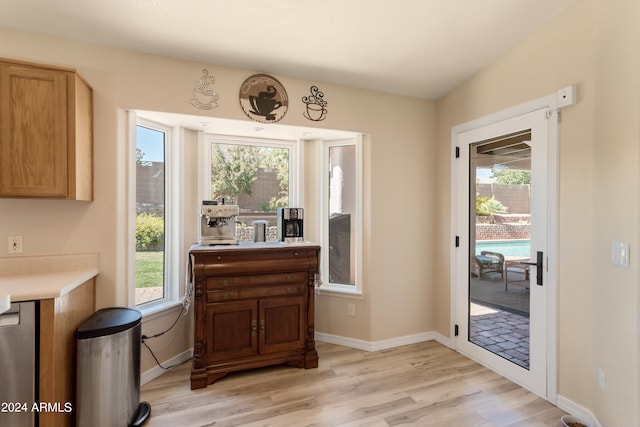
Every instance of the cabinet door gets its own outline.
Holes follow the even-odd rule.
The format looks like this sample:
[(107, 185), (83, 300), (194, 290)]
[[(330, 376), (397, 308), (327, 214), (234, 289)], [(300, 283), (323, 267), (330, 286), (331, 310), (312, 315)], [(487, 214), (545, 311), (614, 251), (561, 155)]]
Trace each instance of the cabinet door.
[(53, 70), (0, 64), (0, 141), (1, 171), (0, 194), (7, 196), (32, 196), (65, 197), (68, 191), (67, 172), (68, 147), (67, 102), (67, 77), (65, 72)]
[(243, 301), (207, 304), (206, 308), (205, 331), (205, 354), (204, 359), (208, 362), (215, 362), (252, 356), (258, 354), (258, 300), (246, 300)]
[(260, 354), (266, 354), (280, 352), (284, 352), (304, 348), (305, 342), (305, 296), (298, 296), (296, 297), (288, 297), (268, 298), (260, 300)]

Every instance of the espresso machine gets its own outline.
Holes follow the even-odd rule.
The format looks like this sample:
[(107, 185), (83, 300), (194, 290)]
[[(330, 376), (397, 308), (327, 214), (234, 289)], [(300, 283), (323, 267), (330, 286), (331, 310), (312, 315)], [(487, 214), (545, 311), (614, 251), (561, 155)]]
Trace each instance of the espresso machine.
[(236, 205), (227, 205), (223, 202), (219, 205), (217, 201), (203, 201), (200, 210), (200, 217), (201, 221), (199, 245), (221, 245), (238, 244), (238, 240), (236, 237), (236, 218), (239, 213), (239, 207)]
[(304, 241), (303, 228), (304, 210), (301, 208), (277, 208), (277, 220), (278, 240), (291, 243), (302, 242)]

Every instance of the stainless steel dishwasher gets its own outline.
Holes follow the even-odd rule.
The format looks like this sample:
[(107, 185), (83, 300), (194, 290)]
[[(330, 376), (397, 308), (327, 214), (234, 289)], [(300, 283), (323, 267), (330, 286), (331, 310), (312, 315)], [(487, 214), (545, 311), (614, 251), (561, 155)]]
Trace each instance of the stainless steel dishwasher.
[(12, 303), (10, 309), (0, 315), (0, 426), (7, 427), (30, 427), (35, 426), (35, 417), (37, 412), (32, 410), (36, 397), (36, 303), (32, 301)]

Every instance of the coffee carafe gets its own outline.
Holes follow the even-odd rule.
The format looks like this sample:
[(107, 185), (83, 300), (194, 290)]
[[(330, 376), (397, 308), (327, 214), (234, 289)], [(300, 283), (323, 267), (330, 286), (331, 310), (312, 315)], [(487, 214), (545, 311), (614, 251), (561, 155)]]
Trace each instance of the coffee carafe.
[(277, 213), (278, 239), (280, 241), (292, 243), (304, 241), (303, 223), (304, 215), (304, 210), (301, 208), (278, 208)]

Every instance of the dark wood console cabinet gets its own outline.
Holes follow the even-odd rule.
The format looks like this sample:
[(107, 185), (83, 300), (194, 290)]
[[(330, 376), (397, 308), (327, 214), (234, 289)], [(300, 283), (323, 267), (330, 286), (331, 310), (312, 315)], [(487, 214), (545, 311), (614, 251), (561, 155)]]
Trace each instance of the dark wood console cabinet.
[(260, 243), (235, 246), (193, 246), (189, 251), (193, 270), (194, 293), (195, 297), (194, 354), (191, 376), (191, 389), (202, 388), (231, 372), (285, 363), (301, 368), (317, 368), (318, 360), (314, 338), (314, 282), (318, 267), (319, 246), (277, 243)]

